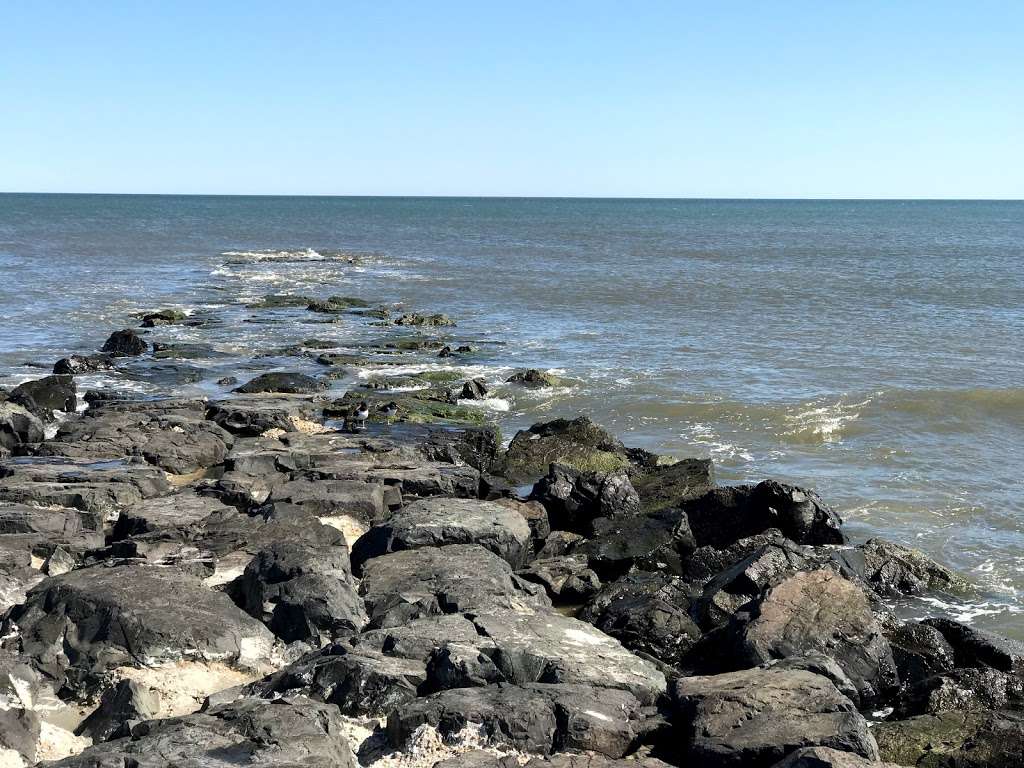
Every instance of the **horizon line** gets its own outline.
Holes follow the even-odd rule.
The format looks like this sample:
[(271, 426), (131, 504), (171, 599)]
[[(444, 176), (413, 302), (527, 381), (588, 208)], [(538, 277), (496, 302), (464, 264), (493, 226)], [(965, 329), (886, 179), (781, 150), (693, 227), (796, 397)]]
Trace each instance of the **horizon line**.
[(798, 197), (794, 196), (774, 197), (657, 196), (653, 195), (622, 196), (614, 195), (489, 195), (467, 194), (343, 194), (299, 193), (218, 193), (196, 192), (64, 192), (42, 191), (0, 191), (1, 196), (84, 196), (107, 197), (165, 197), (300, 198), (365, 199), (468, 199), (491, 200), (598, 200), (621, 201), (707, 201), (736, 202), (1024, 202), (1024, 198), (972, 197), (847, 197), (838, 196)]

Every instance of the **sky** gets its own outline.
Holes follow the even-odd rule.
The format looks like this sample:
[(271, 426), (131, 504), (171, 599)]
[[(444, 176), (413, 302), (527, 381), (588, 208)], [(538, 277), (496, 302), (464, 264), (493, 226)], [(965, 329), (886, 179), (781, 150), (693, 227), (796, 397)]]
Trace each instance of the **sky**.
[(530, 2), (258, 2), (104, 2), (0, 0), (0, 191), (247, 194), (926, 198), (1024, 198), (1024, 4), (1020, 2), (853, 2), (657, 2)]

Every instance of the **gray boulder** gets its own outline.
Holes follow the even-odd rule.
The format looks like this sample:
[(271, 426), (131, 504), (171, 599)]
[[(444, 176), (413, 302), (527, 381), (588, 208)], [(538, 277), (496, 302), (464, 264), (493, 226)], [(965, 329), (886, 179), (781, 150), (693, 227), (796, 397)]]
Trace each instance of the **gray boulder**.
[(14, 451), (25, 446), (40, 443), (44, 438), (44, 432), (45, 428), (42, 420), (26, 408), (12, 401), (0, 402), (0, 450)]
[(800, 670), (751, 669), (727, 674), (681, 678), (674, 684), (675, 724), (681, 738), (677, 753), (668, 758), (679, 765), (693, 764), (708, 768), (759, 768), (771, 766), (794, 751), (804, 747), (822, 746), (853, 753), (871, 760), (878, 760), (878, 749), (865, 721), (851, 701), (840, 693), (826, 678)]
[(87, 735), (96, 743), (104, 741), (128, 727), (131, 722), (152, 719), (158, 714), (160, 703), (159, 694), (132, 680), (122, 680), (102, 693), (98, 707), (75, 729), (76, 735)]
[(825, 747), (807, 747), (795, 751), (771, 768), (900, 768), (893, 763), (886, 762), (882, 763), (864, 758), (851, 752), (841, 751)]
[(776, 659), (816, 652), (832, 657), (857, 688), (862, 706), (866, 707), (884, 699), (898, 688), (899, 678), (889, 645), (863, 591), (858, 586), (829, 569), (795, 573), (766, 592), (764, 596), (738, 615), (732, 628), (739, 646), (739, 663), (748, 665), (763, 664)]
[(73, 377), (65, 375), (53, 375), (26, 382), (13, 389), (8, 396), (8, 401), (22, 406), (44, 421), (53, 421), (55, 411), (74, 413), (77, 407), (77, 390)]
[(643, 512), (652, 512), (679, 505), (684, 502), (701, 496), (715, 487), (713, 465), (711, 459), (683, 459), (673, 463), (657, 466), (638, 473), (632, 478), (633, 484), (637, 491)]
[(591, 472), (582, 472), (563, 465), (551, 464), (547, 475), (536, 482), (529, 499), (540, 502), (546, 509), (550, 523), (555, 529), (572, 531), (586, 535), (592, 534), (592, 522), (595, 518), (633, 516), (640, 513), (640, 500), (625, 470), (619, 470), (607, 473)]
[(596, 573), (588, 567), (586, 558), (569, 555), (533, 559), (525, 568), (518, 570), (517, 575), (528, 581), (542, 585), (551, 599), (556, 603), (569, 604), (579, 604), (593, 596), (601, 587), (601, 583)]
[(234, 390), (239, 393), (247, 394), (281, 393), (288, 394), (313, 394), (326, 389), (326, 384), (305, 374), (286, 372), (274, 372), (262, 374)]
[(442, 547), (455, 544), (477, 544), (499, 556), (515, 568), (523, 566), (529, 552), (531, 533), (528, 523), (523, 516), (503, 505), (490, 502), (465, 499), (432, 498), (415, 502), (394, 513), (388, 520), (373, 527), (357, 541), (353, 549), (352, 559), (357, 572), (367, 560), (392, 552), (430, 547)]
[(144, 353), (148, 348), (148, 344), (131, 329), (125, 329), (112, 333), (101, 349), (103, 353), (108, 353), (116, 357), (138, 356)]

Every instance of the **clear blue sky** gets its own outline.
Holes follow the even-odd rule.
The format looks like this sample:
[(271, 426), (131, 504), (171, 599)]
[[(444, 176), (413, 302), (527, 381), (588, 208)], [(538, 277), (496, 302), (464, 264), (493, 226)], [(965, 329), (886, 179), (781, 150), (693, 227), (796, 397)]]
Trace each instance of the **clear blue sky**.
[(1024, 2), (1014, 2), (578, 2), (193, 2), (64, 2), (0, 0), (0, 191), (749, 197), (1024, 197)]

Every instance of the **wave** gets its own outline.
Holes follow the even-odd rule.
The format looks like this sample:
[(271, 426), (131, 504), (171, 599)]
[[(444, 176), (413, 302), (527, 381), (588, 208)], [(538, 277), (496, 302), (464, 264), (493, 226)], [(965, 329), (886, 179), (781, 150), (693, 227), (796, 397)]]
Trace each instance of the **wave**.
[(246, 263), (271, 261), (280, 262), (332, 261), (341, 261), (349, 263), (356, 263), (362, 259), (364, 255), (353, 252), (335, 250), (331, 251), (322, 251), (310, 248), (292, 249), (277, 250), (271, 249), (228, 251), (222, 252), (221, 256), (230, 259), (229, 263)]

